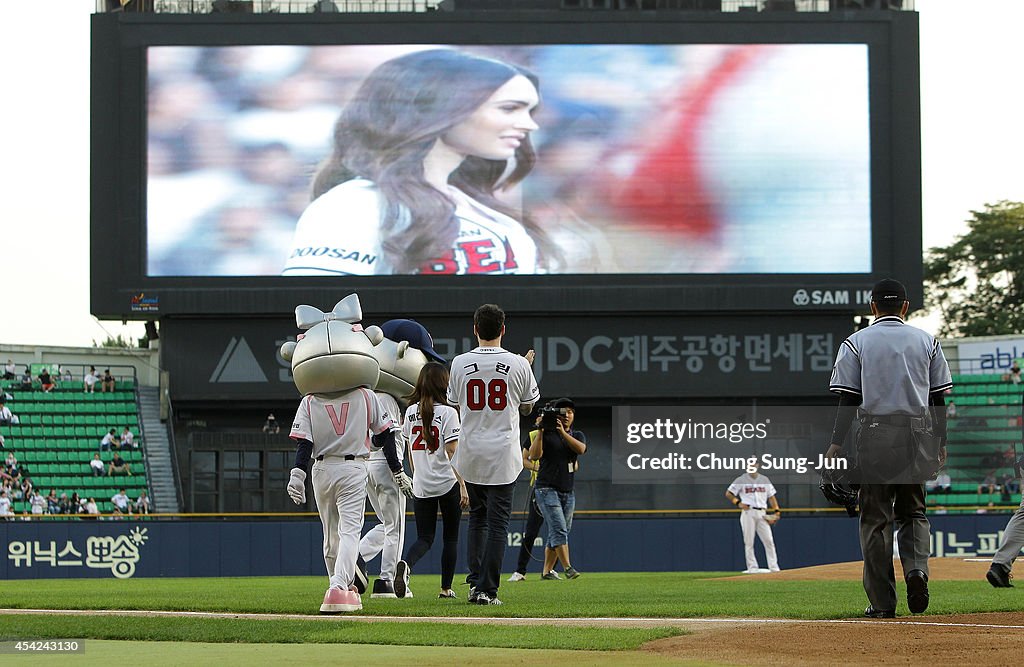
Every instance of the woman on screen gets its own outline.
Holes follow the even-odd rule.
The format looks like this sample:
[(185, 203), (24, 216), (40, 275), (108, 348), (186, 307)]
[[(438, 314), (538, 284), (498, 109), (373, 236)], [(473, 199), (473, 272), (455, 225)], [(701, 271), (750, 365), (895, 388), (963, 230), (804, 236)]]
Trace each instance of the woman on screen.
[(458, 274), (528, 274), (542, 272), (558, 258), (547, 236), (528, 216), (519, 216), (496, 198), (498, 191), (510, 189), (532, 169), (535, 159), (529, 133), (538, 128), (531, 116), (539, 101), (536, 78), (519, 67), (446, 48), (415, 52), (385, 62), (372, 71), (342, 112), (334, 128), (333, 152), (314, 177), (313, 200), (299, 219), (283, 275)]

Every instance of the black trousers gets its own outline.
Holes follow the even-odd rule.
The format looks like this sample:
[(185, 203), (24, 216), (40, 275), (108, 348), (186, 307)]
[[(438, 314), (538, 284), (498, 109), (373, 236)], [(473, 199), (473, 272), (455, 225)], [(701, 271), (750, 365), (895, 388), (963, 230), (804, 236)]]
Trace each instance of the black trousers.
[(437, 514), (440, 509), (442, 524), (441, 589), (450, 589), (452, 585), (457, 561), (457, 551), (461, 514), (459, 484), (455, 483), (449, 491), (440, 496), (424, 498), (414, 497), (413, 503), (417, 534), (417, 540), (410, 546), (405, 559), (411, 569), (427, 552), (435, 540), (437, 521)]
[(495, 597), (500, 583), (501, 566), (507, 541), (507, 533), (510, 517), (514, 483), (502, 485), (483, 485), (466, 482), (470, 503), (470, 513), (468, 525), (468, 561), (469, 575), (466, 580), (478, 591)]
[(535, 541), (543, 524), (543, 516), (537, 507), (536, 500), (531, 487), (530, 500), (528, 506), (526, 524), (520, 548), (516, 572), (525, 575)]

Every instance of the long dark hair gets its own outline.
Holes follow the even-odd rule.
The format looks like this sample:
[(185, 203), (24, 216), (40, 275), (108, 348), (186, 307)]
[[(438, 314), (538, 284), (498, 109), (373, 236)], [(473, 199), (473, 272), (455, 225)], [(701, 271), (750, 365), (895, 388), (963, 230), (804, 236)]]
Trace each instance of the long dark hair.
[(434, 416), (434, 408), (438, 405), (448, 405), (446, 395), (449, 378), (448, 369), (442, 364), (435, 362), (428, 362), (421, 370), (418, 376), (416, 384), (411, 394), (406, 398), (410, 404), (418, 404), (418, 409), (421, 419), (423, 437), (426, 441), (428, 450), (432, 453), (436, 451), (440, 444), (431, 429)]
[[(313, 182), (313, 200), (339, 183), (358, 177), (373, 181), (384, 198), (380, 224), (381, 245), (386, 263), (399, 273), (412, 273), (428, 260), (438, 258), (451, 248), (460, 230), (452, 200), (425, 181), (423, 163), (438, 138), (474, 113), (495, 91), (517, 75), (525, 76), (537, 87), (537, 76), (517, 66), (449, 49), (436, 49), (416, 52), (384, 62), (369, 74), (335, 123), (332, 154), (320, 167)], [(516, 150), (514, 169), (504, 178), (507, 162), (468, 156), (450, 178), (450, 183), (481, 203), (514, 218), (517, 214), (494, 197), (497, 189), (507, 189), (522, 180), (535, 164), (536, 156), (528, 135)], [(521, 222), (537, 246), (539, 258), (558, 259), (557, 250), (537, 223), (525, 216)]]

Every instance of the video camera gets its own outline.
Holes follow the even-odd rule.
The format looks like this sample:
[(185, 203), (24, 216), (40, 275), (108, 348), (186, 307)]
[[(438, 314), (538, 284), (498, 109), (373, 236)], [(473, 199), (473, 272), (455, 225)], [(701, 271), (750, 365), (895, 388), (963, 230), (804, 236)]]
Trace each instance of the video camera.
[(548, 403), (540, 408), (539, 413), (541, 420), (541, 427), (545, 430), (557, 430), (559, 418), (568, 414), (568, 408), (564, 407), (555, 407), (554, 403)]

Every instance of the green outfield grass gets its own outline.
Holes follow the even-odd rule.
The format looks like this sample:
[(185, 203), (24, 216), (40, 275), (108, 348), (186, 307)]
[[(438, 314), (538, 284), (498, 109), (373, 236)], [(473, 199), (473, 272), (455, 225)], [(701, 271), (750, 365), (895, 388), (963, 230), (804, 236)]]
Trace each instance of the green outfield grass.
[(684, 630), (676, 628), (610, 628), (452, 623), (406, 622), (366, 622), (335, 620), (256, 619), (134, 616), (129, 613), (122, 617), (73, 615), (57, 614), (42, 615), (18, 614), (0, 616), (0, 640), (5, 641), (29, 638), (83, 638), (113, 640), (260, 644), (264, 643), (297, 644), (339, 643), (414, 646), (518, 648), (615, 651), (638, 649), (643, 643), (656, 639), (684, 634)]
[(10, 659), (16, 665), (35, 666), (68, 665), (76, 667), (108, 667), (129, 661), (143, 663), (148, 667), (191, 665), (215, 665), (219, 667), (265, 665), (376, 665), (430, 667), (451, 667), (455, 665), (486, 665), (490, 667), (503, 667), (507, 665), (584, 665), (598, 667), (693, 665), (705, 663), (677, 660), (646, 652), (615, 652), (496, 648), (444, 648), (370, 645), (280, 644), (224, 644), (86, 640), (84, 653), (63, 655), (19, 655)]
[[(542, 581), (535, 574), (523, 583), (503, 583), (498, 594), (505, 604), (499, 607), (469, 605), (465, 602), (466, 586), (457, 586), (460, 600), (437, 600), (438, 576), (432, 575), (413, 576), (411, 584), (415, 599), (383, 600), (363, 596), (363, 614), (404, 616), (579, 617), (743, 617), (821, 619), (857, 616), (866, 604), (860, 581), (784, 581), (769, 577), (723, 579), (735, 573), (587, 573), (575, 581)], [(110, 579), (38, 580), (10, 583), (0, 591), (0, 608), (164, 610), (304, 614), (316, 613), (326, 585), (325, 577), (271, 577), (263, 578)], [(1024, 605), (1024, 592), (1021, 588), (994, 590), (984, 581), (932, 581), (932, 601), (928, 614), (938, 614), (1020, 610)]]

